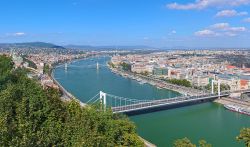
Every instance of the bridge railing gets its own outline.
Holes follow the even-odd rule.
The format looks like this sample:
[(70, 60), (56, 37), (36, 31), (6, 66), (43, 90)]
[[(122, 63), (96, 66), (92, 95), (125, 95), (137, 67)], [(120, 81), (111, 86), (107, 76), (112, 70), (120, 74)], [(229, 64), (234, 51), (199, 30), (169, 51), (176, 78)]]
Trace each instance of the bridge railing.
[[(218, 95), (214, 94), (207, 94), (205, 95), (194, 96), (184, 97), (180, 97), (164, 99), (150, 101), (150, 102), (139, 103), (130, 105), (126, 105), (117, 107), (112, 107), (112, 110), (115, 111), (123, 111), (135, 109), (140, 109), (141, 107), (141, 109), (146, 107), (150, 107), (164, 104), (172, 103), (176, 103), (186, 101), (201, 99), (210, 99), (216, 97), (218, 97)], [(228, 95), (228, 93), (223, 93), (219, 96), (223, 96)]]

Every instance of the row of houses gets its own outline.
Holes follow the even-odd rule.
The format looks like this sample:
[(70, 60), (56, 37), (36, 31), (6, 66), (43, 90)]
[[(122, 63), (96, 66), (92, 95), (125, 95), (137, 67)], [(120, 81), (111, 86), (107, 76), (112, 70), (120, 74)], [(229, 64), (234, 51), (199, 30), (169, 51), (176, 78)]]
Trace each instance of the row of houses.
[[(230, 65), (226, 62), (216, 63), (212, 63), (208, 60), (200, 61), (201, 62), (195, 61), (187, 60), (187, 63), (182, 62), (178, 62), (168, 61), (168, 64), (157, 64), (152, 60), (147, 59), (147, 62), (141, 62), (143, 59), (140, 57), (134, 58), (126, 56), (127, 57), (121, 56), (114, 56), (116, 57), (111, 59), (112, 63), (116, 65), (120, 64), (121, 62), (125, 62), (131, 65), (131, 71), (137, 73), (142, 73), (146, 72), (159, 77), (171, 79), (185, 79), (191, 82), (195, 86), (201, 87), (206, 86), (211, 83), (212, 80), (220, 80), (222, 84), (229, 85), (231, 90), (246, 89), (250, 88), (250, 70), (245, 68), (241, 69), (234, 66)], [(133, 58), (130, 61), (129, 58)], [(139, 62), (136, 60), (141, 60)]]

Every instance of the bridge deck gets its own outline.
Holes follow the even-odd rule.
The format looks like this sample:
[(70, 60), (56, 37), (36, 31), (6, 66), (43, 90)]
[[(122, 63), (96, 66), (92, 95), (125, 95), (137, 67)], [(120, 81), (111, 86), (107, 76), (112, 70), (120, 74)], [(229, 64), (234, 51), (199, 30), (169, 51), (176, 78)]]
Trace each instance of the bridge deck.
[[(116, 107), (112, 107), (113, 112), (116, 113), (121, 113), (135, 111), (146, 109), (149, 109), (157, 107), (169, 105), (178, 104), (201, 100), (205, 100), (214, 99), (218, 97), (218, 95), (212, 94), (214, 95), (209, 94), (211, 95), (195, 96), (185, 97), (169, 98), (157, 100), (153, 100), (148, 102), (144, 102), (135, 104), (128, 105)], [(219, 96), (224, 97), (222, 96), (227, 96), (230, 94), (226, 93), (223, 93)]]

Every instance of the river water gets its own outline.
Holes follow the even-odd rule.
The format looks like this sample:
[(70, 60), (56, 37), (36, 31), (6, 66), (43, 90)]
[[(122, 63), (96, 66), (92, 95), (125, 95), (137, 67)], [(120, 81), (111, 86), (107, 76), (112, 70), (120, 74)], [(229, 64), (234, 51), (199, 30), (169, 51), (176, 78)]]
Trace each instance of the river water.
[[(134, 116), (130, 116), (130, 119), (136, 124), (139, 135), (160, 147), (163, 146), (172, 146), (174, 140), (180, 138), (187, 137), (197, 144), (199, 139), (204, 139), (216, 147), (230, 147), (245, 146), (241, 143), (238, 143), (235, 138), (239, 134), (239, 130), (243, 127), (250, 127), (250, 117), (248, 116), (228, 111), (221, 105), (214, 103), (204, 103), (206, 104), (201, 104), (168, 110)], [(157, 99), (175, 97), (181, 95), (178, 93), (170, 90), (158, 89), (155, 87), (148, 84), (140, 84), (136, 81), (122, 77), (113, 73), (105, 66), (107, 61), (111, 59), (108, 57), (100, 57), (98, 58), (91, 58), (77, 61), (69, 64), (67, 70), (65, 70), (64, 66), (58, 66), (54, 71), (54, 77), (70, 92), (83, 102), (86, 102), (100, 91), (111, 94), (124, 97), (138, 99)], [(99, 69), (96, 68), (97, 61), (100, 64)]]

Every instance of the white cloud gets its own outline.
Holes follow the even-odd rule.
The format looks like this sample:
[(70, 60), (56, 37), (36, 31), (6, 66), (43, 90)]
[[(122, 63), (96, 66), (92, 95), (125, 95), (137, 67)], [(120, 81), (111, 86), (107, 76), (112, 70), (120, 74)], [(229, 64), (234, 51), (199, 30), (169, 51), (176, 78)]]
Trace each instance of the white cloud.
[(217, 12), (218, 13), (214, 16), (219, 17), (228, 17), (239, 16), (243, 16), (248, 14), (249, 13), (244, 11), (242, 12), (238, 12), (235, 10), (224, 10)]
[(245, 32), (247, 29), (244, 27), (231, 27), (227, 30), (231, 31), (238, 32)]
[(250, 24), (250, 16), (249, 18), (245, 18), (243, 21), (245, 22), (249, 22)]
[(187, 10), (196, 9), (204, 9), (210, 7), (224, 7), (228, 6), (233, 7), (237, 6), (250, 4), (250, 0), (196, 0), (195, 2), (191, 3), (183, 4), (173, 3), (167, 4), (167, 7), (170, 9)]
[(241, 26), (242, 27), (232, 27), (227, 23), (217, 23), (215, 24), (210, 26), (210, 28), (215, 29), (213, 30), (227, 31), (242, 32), (246, 31), (247, 29), (246, 28)]
[(172, 35), (177, 33), (176, 30), (172, 30), (172, 31), (168, 33), (168, 35)]
[(203, 36), (201, 37), (207, 36), (205, 37), (210, 36), (216, 36), (220, 35), (215, 32), (211, 30), (207, 29), (206, 29), (204, 30), (203, 30), (195, 32), (195, 35), (198, 36)]
[(25, 36), (27, 34), (23, 32), (16, 32), (14, 33), (6, 33), (6, 36), (12, 36), (16, 37)]
[(237, 34), (232, 32), (226, 32), (224, 34), (227, 36), (233, 37), (238, 35)]
[(26, 33), (22, 32), (17, 32), (12, 35), (17, 36), (22, 36), (26, 35)]
[(230, 25), (227, 23), (217, 23), (215, 24), (210, 26), (210, 28), (215, 29), (219, 29), (224, 30), (228, 28), (229, 28)]
[(195, 32), (194, 34), (197, 36), (213, 37), (216, 36), (229, 36), (231, 37), (239, 35), (240, 32), (246, 32), (247, 30), (246, 28), (241, 26), (239, 27), (231, 27), (229, 23), (217, 23), (215, 24), (214, 24), (210, 26), (206, 29), (199, 31)]
[(177, 32), (174, 30), (171, 31), (172, 34), (176, 34)]

